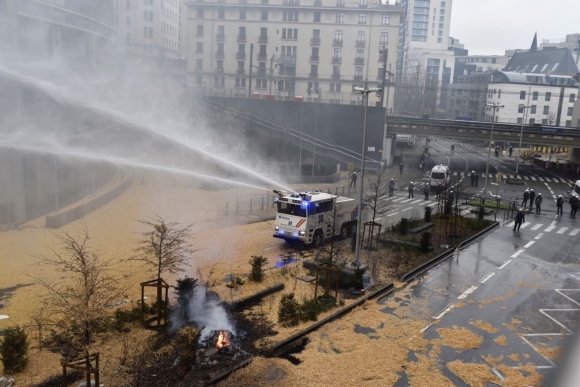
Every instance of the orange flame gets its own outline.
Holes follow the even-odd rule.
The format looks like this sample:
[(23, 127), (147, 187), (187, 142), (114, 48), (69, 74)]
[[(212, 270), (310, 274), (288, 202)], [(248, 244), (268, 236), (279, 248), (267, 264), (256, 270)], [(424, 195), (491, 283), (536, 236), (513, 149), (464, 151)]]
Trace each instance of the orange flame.
[(229, 342), (227, 337), (222, 330), (221, 332), (220, 330), (216, 344), (217, 348), (219, 349), (229, 346)]

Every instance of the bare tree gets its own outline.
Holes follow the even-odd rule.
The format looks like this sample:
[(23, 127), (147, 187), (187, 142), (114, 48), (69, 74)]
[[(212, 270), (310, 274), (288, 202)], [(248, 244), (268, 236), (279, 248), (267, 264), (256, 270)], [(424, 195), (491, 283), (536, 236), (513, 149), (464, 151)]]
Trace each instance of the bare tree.
[(438, 80), (431, 76), (427, 76), (419, 64), (412, 68), (412, 71), (407, 72), (397, 86), (396, 91), (395, 104), (398, 111), (417, 116), (426, 115), (434, 115), (437, 108)]
[[(141, 233), (141, 238), (139, 241), (139, 246), (133, 250), (137, 254), (129, 260), (140, 261), (155, 270), (159, 285), (161, 284), (162, 276), (165, 273), (176, 274), (180, 272), (183, 266), (189, 266), (189, 261), (194, 251), (187, 240), (191, 235), (191, 228), (193, 225), (182, 227), (176, 222), (170, 222), (157, 215), (148, 221), (141, 221), (139, 222), (152, 228), (151, 230)], [(162, 288), (158, 285), (157, 290), (157, 315), (159, 320), (162, 313)]]
[(41, 264), (53, 266), (57, 272), (63, 273), (64, 282), (50, 282), (39, 279), (49, 293), (46, 304), (47, 308), (58, 321), (57, 325), (64, 328), (67, 348), (60, 348), (65, 358), (78, 353), (82, 353), (89, 367), (90, 363), (90, 354), (95, 332), (99, 331), (106, 322), (106, 318), (110, 313), (110, 305), (121, 297), (123, 292), (119, 285), (120, 277), (111, 274), (113, 259), (102, 259), (98, 251), (88, 245), (90, 238), (86, 230), (76, 237), (63, 231), (55, 235), (61, 246), (61, 250), (57, 251), (53, 250), (54, 256), (48, 257), (40, 255), (35, 256), (40, 260)]
[(374, 177), (367, 179), (367, 189), (364, 194), (364, 201), (367, 205), (371, 215), (371, 220), (375, 223), (376, 218), (386, 214), (391, 208), (388, 201), (381, 199), (386, 196), (387, 196), (389, 191), (388, 184), (389, 183), (386, 171), (381, 171)]
[(553, 112), (549, 112), (547, 116), (547, 123), (550, 125), (554, 125), (556, 121), (556, 114)]

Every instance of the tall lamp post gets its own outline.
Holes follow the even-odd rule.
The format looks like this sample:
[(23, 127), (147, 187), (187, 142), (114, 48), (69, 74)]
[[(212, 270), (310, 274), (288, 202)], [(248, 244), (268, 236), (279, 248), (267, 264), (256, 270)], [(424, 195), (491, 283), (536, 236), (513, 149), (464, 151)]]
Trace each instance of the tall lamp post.
[(518, 177), (519, 165), (519, 160), (521, 157), (521, 153), (522, 141), (523, 131), (526, 115), (526, 109), (530, 108), (530, 106), (521, 104), (518, 106), (520, 110), (521, 108), (523, 114), (522, 119), (522, 123), (521, 127), (519, 145), (518, 152), (518, 156), (516, 162), (516, 168), (515, 175), (517, 179)]
[(487, 190), (489, 178), (489, 168), (491, 152), (491, 148), (493, 140), (493, 132), (496, 112), (500, 107), (504, 107), (504, 105), (500, 105), (496, 103), (486, 103), (487, 107), (493, 108), (493, 113), (491, 126), (490, 139), (486, 169), (486, 173), (484, 187), (484, 192), (482, 198), (482, 205), (485, 205), (485, 197), (487, 193)]
[(366, 84), (365, 87), (355, 87), (352, 91), (356, 94), (362, 94), (365, 101), (365, 108), (362, 144), (361, 167), (361, 180), (359, 198), (359, 208), (357, 220), (356, 236), (355, 257), (353, 264), (353, 266), (358, 267), (361, 265), (360, 260), (360, 245), (361, 243), (360, 238), (362, 222), (363, 196), (365, 169), (366, 147), (367, 115), (368, 117), (368, 99), (369, 93), (381, 92), (382, 88), (369, 88)]

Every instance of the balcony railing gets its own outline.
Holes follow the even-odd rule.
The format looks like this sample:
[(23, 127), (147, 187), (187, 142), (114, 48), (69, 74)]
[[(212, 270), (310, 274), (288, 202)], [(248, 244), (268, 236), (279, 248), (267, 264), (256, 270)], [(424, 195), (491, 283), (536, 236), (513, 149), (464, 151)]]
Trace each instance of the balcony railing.
[(311, 38), (311, 45), (320, 45), (320, 43), (321, 39), (319, 38)]
[(332, 63), (335, 64), (341, 64), (342, 60), (342, 57), (333, 56), (332, 59)]
[(267, 43), (268, 41), (268, 36), (259, 35), (259, 38), (258, 39), (259, 43)]
[(310, 73), (309, 76), (309, 78), (318, 78), (318, 73)]
[(223, 51), (218, 51), (215, 53), (215, 57), (219, 59), (224, 58), (225, 56), (225, 52)]
[(246, 40), (246, 35), (237, 35), (237, 41), (240, 42), (245, 42)]
[(310, 62), (319, 62), (320, 57), (317, 55), (314, 55), (310, 56)]
[(266, 77), (267, 75), (266, 69), (258, 69), (256, 74), (257, 74), (258, 77)]
[(216, 68), (215, 72), (218, 73), (224, 73), (224, 69), (222, 68)]
[(333, 42), (333, 46), (338, 46), (342, 47), (343, 45), (343, 40), (341, 39), (334, 39)]
[(364, 58), (355, 58), (355, 62), (354, 60), (355, 65), (360, 65), (364, 64)]
[(237, 52), (236, 55), (236, 59), (245, 59), (246, 55), (246, 53), (244, 52)]
[(263, 60), (267, 59), (267, 53), (258, 53), (258, 59)]
[(363, 77), (361, 74), (360, 76), (356, 75), (354, 76), (353, 77), (353, 81), (363, 81)]
[(225, 34), (217, 34), (216, 36), (216, 40), (221, 41), (225, 40)]
[(364, 40), (357, 40), (355, 46), (358, 47), (365, 47), (366, 45), (366, 41)]
[(245, 74), (245, 69), (236, 69), (236, 74), (241, 75), (241, 74)]
[(333, 73), (331, 76), (332, 79), (335, 80), (340, 80), (341, 76), (340, 74)]

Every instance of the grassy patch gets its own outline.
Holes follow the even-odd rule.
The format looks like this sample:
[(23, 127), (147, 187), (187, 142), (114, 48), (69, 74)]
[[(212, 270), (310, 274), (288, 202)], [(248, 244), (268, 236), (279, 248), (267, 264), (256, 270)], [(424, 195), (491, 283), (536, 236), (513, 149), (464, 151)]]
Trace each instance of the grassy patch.
[[(488, 208), (498, 208), (497, 203), (494, 201), (487, 200), (484, 206)], [(475, 206), (480, 206), (481, 204), (480, 200), (472, 200), (467, 202), (467, 204)], [(499, 206), (500, 209), (509, 209), (511, 208), (511, 204), (504, 203), (500, 203)]]

